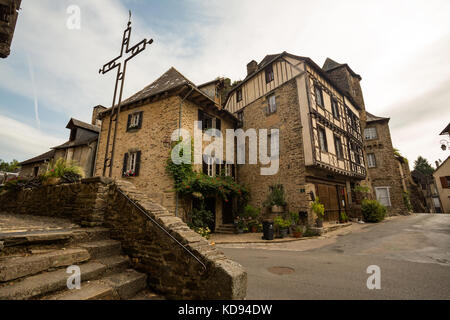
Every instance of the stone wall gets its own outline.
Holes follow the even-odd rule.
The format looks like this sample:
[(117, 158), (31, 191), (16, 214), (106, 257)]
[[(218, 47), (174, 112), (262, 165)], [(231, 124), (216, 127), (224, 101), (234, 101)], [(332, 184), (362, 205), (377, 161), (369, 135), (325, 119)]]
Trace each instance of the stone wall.
[[(128, 181), (117, 181), (101, 178), (91, 178), (75, 184), (45, 186), (37, 189), (4, 194), (0, 195), (0, 211), (21, 214), (27, 214), (68, 218), (83, 225), (92, 226), (103, 225), (111, 230), (111, 238), (121, 241), (124, 252), (130, 257), (134, 268), (147, 274), (149, 287), (170, 299), (244, 299), (246, 295), (247, 275), (242, 266), (228, 258), (187, 226), (183, 221), (155, 202)], [(166, 234), (165, 230), (186, 247), (206, 266), (206, 271), (201, 264)], [(146, 215), (155, 220), (162, 228), (153, 223)]]

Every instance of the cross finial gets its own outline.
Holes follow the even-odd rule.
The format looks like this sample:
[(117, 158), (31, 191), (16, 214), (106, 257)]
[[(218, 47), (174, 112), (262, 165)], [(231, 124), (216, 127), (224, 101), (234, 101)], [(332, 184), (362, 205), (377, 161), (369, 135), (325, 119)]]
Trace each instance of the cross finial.
[(132, 14), (131, 10), (129, 10), (129, 17), (128, 26), (132, 25), (131, 24), (131, 20)]

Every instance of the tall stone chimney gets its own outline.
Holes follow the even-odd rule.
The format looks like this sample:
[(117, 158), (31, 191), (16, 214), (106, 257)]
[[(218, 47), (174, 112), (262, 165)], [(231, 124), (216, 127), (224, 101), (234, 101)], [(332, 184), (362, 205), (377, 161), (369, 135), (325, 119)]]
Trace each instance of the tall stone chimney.
[(247, 75), (249, 75), (253, 73), (257, 70), (258, 66), (257, 62), (254, 60), (251, 61), (251, 62), (247, 64)]
[(93, 108), (92, 119), (91, 123), (92, 125), (101, 126), (101, 120), (98, 119), (99, 114), (103, 111), (107, 109), (106, 107), (99, 105), (98, 105)]

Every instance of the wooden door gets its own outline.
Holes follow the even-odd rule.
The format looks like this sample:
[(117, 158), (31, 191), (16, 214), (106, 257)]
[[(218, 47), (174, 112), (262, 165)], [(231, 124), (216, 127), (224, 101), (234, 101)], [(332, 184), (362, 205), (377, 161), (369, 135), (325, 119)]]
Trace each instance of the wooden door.
[(330, 222), (339, 220), (340, 207), (339, 202), (338, 190), (336, 185), (316, 184), (316, 192), (320, 202), (324, 205), (325, 209), (324, 221)]

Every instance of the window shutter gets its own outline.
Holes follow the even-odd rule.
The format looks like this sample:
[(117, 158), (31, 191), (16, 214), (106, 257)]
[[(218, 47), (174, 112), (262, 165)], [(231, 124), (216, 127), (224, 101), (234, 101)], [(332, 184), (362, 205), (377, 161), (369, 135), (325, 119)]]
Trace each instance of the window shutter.
[(203, 111), (199, 109), (198, 112), (198, 121), (202, 122), (200, 123), (198, 128), (199, 130), (203, 130), (204, 114), (204, 112)]
[(140, 112), (139, 115), (139, 120), (138, 129), (141, 129), (143, 120), (143, 112)]
[(218, 119), (217, 117), (216, 122), (216, 129), (220, 131), (221, 131), (221, 119)]
[(440, 177), (441, 184), (444, 189), (449, 187), (448, 184), (446, 177)]
[(127, 127), (126, 129), (128, 133), (131, 124), (132, 114), (129, 114), (128, 117), (127, 123)]
[(122, 176), (125, 176), (125, 172), (127, 171), (127, 167), (128, 159), (129, 154), (127, 153), (125, 153), (124, 157), (123, 168), (122, 172)]
[(135, 175), (135, 176), (139, 176), (140, 169), (141, 155), (141, 151), (138, 151), (136, 157)]

